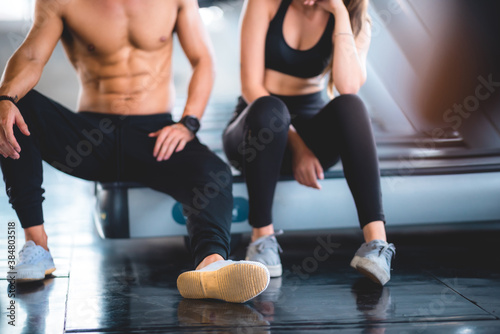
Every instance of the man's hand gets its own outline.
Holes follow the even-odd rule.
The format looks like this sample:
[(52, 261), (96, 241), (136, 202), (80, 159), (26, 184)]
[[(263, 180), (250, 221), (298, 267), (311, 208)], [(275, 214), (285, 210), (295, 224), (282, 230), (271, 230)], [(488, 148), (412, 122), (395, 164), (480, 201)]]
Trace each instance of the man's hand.
[(179, 152), (183, 150), (186, 144), (194, 138), (194, 134), (183, 125), (181, 124), (176, 124), (167, 126), (155, 132), (149, 134), (149, 137), (158, 137), (155, 145), (153, 154), (157, 161), (161, 161), (168, 160), (174, 152)]
[(319, 161), (312, 151), (311, 152), (307, 146), (303, 146), (300, 150), (294, 150), (292, 153), (292, 163), (293, 173), (295, 178), (300, 184), (317, 189), (321, 189), (321, 187), (317, 180), (324, 178), (323, 169)]
[(17, 107), (11, 101), (0, 101), (0, 154), (6, 158), (19, 159), (21, 148), (16, 139), (13, 131), (14, 123), (24, 135), (29, 136), (30, 134), (28, 127)]

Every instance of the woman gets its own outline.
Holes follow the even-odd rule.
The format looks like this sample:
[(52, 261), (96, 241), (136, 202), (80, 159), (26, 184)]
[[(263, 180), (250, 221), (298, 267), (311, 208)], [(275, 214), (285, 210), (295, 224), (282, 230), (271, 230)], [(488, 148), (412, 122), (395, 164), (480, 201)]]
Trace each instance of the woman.
[[(368, 0), (250, 0), (246, 0), (241, 27), (241, 73), (242, 93), (234, 115), (223, 134), (224, 150), (232, 165), (244, 172), (249, 194), (249, 221), (253, 228), (252, 240), (247, 252), (247, 260), (260, 261), (268, 267), (272, 277), (281, 276), (282, 270), (271, 215), (274, 192), (280, 173), (292, 173), (301, 185), (321, 189), (318, 179), (323, 179), (323, 171), (331, 167), (341, 159), (345, 176), (355, 201), (365, 240), (350, 265), (382, 286), (390, 279), (390, 264), (395, 252), (395, 246), (386, 242), (385, 225), (381, 199), (378, 161), (369, 117), (362, 101), (355, 95), (366, 80), (366, 59), (370, 41), (370, 23), (367, 13)], [(340, 95), (327, 103), (322, 99), (323, 77), (329, 72), (329, 92), (333, 91), (333, 83)]]

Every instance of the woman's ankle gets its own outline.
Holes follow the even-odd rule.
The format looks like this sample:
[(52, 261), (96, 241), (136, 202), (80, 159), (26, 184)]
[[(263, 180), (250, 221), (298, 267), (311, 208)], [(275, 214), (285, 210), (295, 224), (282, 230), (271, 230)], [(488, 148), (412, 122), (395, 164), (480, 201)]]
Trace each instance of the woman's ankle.
[(268, 225), (263, 227), (257, 228), (254, 227), (252, 230), (251, 242), (253, 242), (262, 237), (265, 236), (274, 234), (274, 228), (272, 224)]
[(363, 227), (363, 233), (366, 244), (374, 240), (380, 240), (387, 241), (386, 233), (385, 229), (385, 225), (383, 221), (374, 221), (369, 223)]

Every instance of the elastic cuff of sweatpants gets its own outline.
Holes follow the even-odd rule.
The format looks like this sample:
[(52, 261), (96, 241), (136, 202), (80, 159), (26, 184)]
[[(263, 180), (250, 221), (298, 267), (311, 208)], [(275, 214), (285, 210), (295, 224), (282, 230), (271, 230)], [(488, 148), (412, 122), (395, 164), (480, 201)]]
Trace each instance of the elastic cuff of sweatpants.
[(360, 219), (360, 225), (361, 229), (362, 229), (367, 225), (372, 222), (377, 221), (382, 221), (384, 224), (385, 225), (386, 223), (384, 214), (379, 214), (377, 215), (371, 216), (367, 218)]
[(224, 259), (225, 260), (228, 258), (229, 254), (229, 250), (225, 247), (217, 243), (213, 242), (210, 242), (196, 250), (195, 256), (195, 268), (208, 256), (213, 254), (217, 254), (221, 255)]
[(39, 206), (30, 208), (16, 209), (16, 212), (22, 227), (24, 229), (35, 226), (41, 225), (44, 223), (42, 206), (41, 205)]

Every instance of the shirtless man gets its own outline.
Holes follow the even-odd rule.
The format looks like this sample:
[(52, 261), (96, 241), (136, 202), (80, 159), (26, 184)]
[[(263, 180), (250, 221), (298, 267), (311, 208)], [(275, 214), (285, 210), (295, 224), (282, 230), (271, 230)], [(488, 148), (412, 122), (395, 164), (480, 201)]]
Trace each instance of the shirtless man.
[[(267, 287), (269, 280), (268, 270), (259, 263), (244, 261), (228, 261), (232, 204), (231, 173), (226, 164), (199, 142), (195, 135), (213, 84), (214, 72), (211, 47), (199, 15), (197, 0), (146, 1), (130, 0), (36, 0), (34, 24), (25, 41), (8, 62), (0, 86), (0, 162), (10, 201), (25, 231), (26, 241), (15, 268), (7, 276), (20, 282), (42, 279), (55, 270), (43, 225), (42, 200), (42, 159), (63, 172), (83, 179), (103, 182), (122, 181), (136, 181), (172, 196), (182, 203), (188, 217), (187, 226), (195, 259), (195, 270), (181, 274), (177, 281), (179, 291), (185, 298), (214, 298), (232, 302), (243, 302), (256, 296)], [(77, 114), (33, 90), (41, 75), (43, 68), (60, 39), (79, 77), (81, 86)], [(192, 66), (193, 71), (183, 116), (179, 123), (172, 122), (171, 112), (174, 101), (171, 64), (174, 30), (178, 35), (181, 45)], [(200, 203), (195, 198), (200, 192), (211, 200)]]

